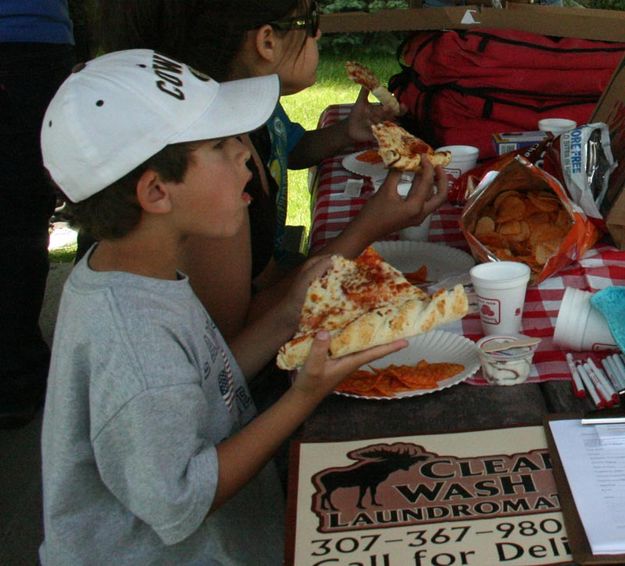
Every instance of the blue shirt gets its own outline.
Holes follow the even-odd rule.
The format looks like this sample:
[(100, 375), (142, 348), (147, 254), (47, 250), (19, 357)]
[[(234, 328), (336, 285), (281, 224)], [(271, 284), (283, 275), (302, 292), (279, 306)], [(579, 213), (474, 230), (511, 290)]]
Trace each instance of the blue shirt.
[(74, 44), (72, 23), (70, 18), (67, 0), (0, 0), (0, 43), (7, 42)]
[(271, 140), (271, 153), (268, 164), (269, 169), (278, 186), (278, 191), (276, 197), (276, 223), (274, 256), (278, 262), (285, 256), (284, 241), (287, 214), (288, 194), (288, 156), (290, 152), (300, 140), (305, 131), (301, 125), (290, 120), (279, 102), (274, 112), (268, 121), (267, 126)]

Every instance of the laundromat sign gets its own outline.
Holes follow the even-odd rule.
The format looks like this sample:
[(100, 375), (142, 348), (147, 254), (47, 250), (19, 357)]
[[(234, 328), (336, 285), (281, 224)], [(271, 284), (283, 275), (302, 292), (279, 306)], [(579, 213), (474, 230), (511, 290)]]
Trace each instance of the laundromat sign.
[[(289, 501), (290, 511), (297, 515), (287, 563), (301, 565), (361, 565), (376, 566), (433, 564), (437, 566), (507, 564), (554, 564), (570, 562), (571, 558), (550, 459), (542, 427), (522, 427), (503, 430), (357, 442), (300, 444), (297, 502)], [(465, 454), (470, 446), (476, 454)]]

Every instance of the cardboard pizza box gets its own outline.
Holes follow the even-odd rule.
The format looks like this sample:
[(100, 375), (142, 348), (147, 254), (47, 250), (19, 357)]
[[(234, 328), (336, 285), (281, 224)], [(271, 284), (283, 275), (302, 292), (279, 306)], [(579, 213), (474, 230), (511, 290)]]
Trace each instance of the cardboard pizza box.
[(598, 103), (591, 118), (591, 122), (605, 122), (609, 127), (611, 148), (614, 158), (618, 162), (618, 166), (612, 172), (610, 176), (608, 190), (602, 206), (602, 213), (605, 219), (609, 233), (616, 246), (625, 250), (625, 57), (616, 69), (610, 81)]
[(479, 5), (425, 8), (392, 9), (373, 12), (346, 12), (321, 15), (321, 27), (323, 34), (384, 31), (407, 31), (445, 29), (467, 29), (483, 27), (487, 28), (512, 29), (562, 37), (569, 37), (610, 41), (625, 41), (625, 12), (619, 11), (582, 8), (570, 8), (519, 3), (507, 3), (504, 8), (496, 8)]

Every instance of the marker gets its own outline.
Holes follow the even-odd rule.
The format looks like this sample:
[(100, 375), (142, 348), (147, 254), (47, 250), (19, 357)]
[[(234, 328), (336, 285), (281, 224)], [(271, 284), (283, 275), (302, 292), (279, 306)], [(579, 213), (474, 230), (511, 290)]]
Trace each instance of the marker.
[(594, 403), (597, 408), (601, 408), (605, 407), (605, 402), (600, 398), (590, 377), (580, 363), (576, 368), (581, 379), (584, 385), (586, 390), (592, 399)]
[(591, 358), (587, 358), (587, 363), (588, 367), (587, 370), (592, 378), (595, 380), (595, 383), (601, 394), (606, 400), (609, 406), (614, 405), (618, 400), (618, 396), (607, 379), (603, 371), (599, 369)]
[(583, 368), (591, 380), (599, 397), (602, 399), (604, 407), (608, 407), (612, 405), (612, 396), (608, 391), (604, 389), (603, 385), (596, 376), (590, 366), (587, 362), (582, 364)]
[(610, 357), (615, 369), (618, 377), (620, 387), (625, 389), (625, 365), (620, 355), (614, 354)]
[(614, 361), (609, 357), (604, 358), (602, 362), (602, 366), (611, 382), (612, 385), (615, 390), (620, 390), (622, 387), (619, 381), (618, 375), (614, 366)]
[(586, 393), (584, 389), (584, 386), (578, 373), (576, 368), (572, 354), (570, 352), (565, 354), (566, 360), (572, 379), (572, 388), (575, 396), (579, 398), (586, 398)]

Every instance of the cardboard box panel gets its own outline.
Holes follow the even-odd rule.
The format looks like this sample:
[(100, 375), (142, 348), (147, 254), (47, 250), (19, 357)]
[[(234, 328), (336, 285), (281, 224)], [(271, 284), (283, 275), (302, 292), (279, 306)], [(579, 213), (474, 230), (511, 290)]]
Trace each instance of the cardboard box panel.
[(545, 132), (539, 131), (528, 131), (524, 132), (508, 132), (493, 134), (493, 142), (497, 155), (502, 155), (508, 152), (538, 144), (544, 140), (549, 135)]
[(324, 33), (340, 33), (386, 31), (400, 31), (446, 29), (466, 29), (478, 27), (523, 30), (545, 35), (612, 41), (625, 41), (625, 12), (617, 11), (530, 5), (532, 4), (510, 3), (503, 9), (476, 5), (435, 8), (382, 10), (374, 13), (352, 12), (325, 14), (321, 16), (321, 28)]
[(618, 167), (611, 173), (608, 191), (604, 200), (603, 211), (606, 215), (606, 223), (611, 236), (617, 246), (625, 250), (625, 95), (625, 58), (616, 69), (610, 82), (599, 101), (590, 122), (603, 122), (609, 125), (611, 147), (614, 158), (618, 161)]

